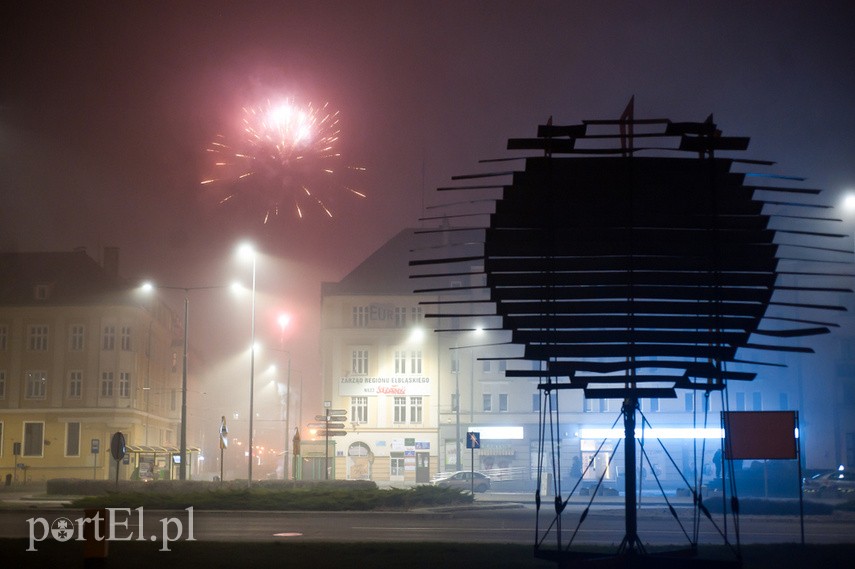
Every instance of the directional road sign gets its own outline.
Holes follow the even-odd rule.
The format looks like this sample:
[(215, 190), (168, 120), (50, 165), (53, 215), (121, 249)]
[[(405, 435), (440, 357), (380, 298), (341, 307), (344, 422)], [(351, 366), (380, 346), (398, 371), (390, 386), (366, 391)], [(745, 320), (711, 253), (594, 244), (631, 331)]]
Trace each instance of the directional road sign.
[(323, 423), (309, 423), (308, 426), (309, 428), (324, 429), (343, 429), (347, 426), (343, 423), (329, 423), (325, 422)]
[(342, 430), (318, 430), (318, 436), (343, 436), (347, 435), (347, 432)]

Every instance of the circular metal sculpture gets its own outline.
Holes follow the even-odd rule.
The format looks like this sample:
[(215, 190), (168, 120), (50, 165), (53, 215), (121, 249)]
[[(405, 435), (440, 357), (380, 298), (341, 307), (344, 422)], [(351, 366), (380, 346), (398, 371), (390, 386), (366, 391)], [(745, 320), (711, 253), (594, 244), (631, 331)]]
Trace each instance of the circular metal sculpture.
[[(780, 275), (818, 279), (842, 275), (782, 267), (781, 262), (816, 261), (815, 255), (852, 255), (838, 244), (846, 235), (813, 228), (831, 220), (813, 212), (824, 207), (811, 201), (820, 191), (765, 184), (774, 177), (735, 171), (734, 165), (765, 166), (771, 162), (720, 157), (720, 153), (746, 150), (748, 138), (723, 136), (710, 117), (704, 122), (681, 123), (663, 119), (634, 119), (631, 102), (621, 118), (563, 126), (541, 125), (535, 138), (509, 140), (509, 150), (536, 150), (541, 154), (525, 158), (525, 170), (458, 177), (464, 179), (510, 175), (510, 183), (493, 187), (502, 189), (483, 239), (483, 255), (415, 261), (411, 264), (447, 265), (482, 261), (486, 292), (513, 344), (524, 345), (524, 359), (540, 362), (539, 369), (508, 371), (508, 377), (536, 377), (544, 394), (565, 389), (583, 389), (586, 397), (621, 399), (625, 435), (626, 533), (620, 551), (631, 556), (643, 548), (637, 534), (635, 416), (640, 397), (675, 398), (677, 389), (722, 390), (728, 380), (753, 380), (764, 351), (811, 352), (788, 339), (825, 333), (832, 324), (802, 315), (805, 311), (843, 309), (817, 301), (823, 294), (847, 292), (830, 286), (782, 286)], [(772, 229), (769, 206), (786, 212), (779, 216), (797, 229)], [(560, 516), (567, 501), (555, 496), (556, 516)], [(564, 551), (551, 551), (541, 556), (565, 560)], [(444, 189), (482, 189), (490, 186), (474, 185)]]

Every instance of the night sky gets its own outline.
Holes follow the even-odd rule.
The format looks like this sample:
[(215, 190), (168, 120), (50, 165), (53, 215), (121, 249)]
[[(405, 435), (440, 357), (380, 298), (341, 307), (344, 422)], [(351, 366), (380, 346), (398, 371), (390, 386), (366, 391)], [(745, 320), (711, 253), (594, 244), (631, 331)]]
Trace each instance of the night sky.
[[(249, 279), (249, 271), (233, 254), (239, 240), (250, 237), (264, 253), (258, 267), (260, 336), (278, 342), (275, 312), (284, 309), (295, 315), (285, 341), (307, 385), (320, 375), (317, 355), (320, 281), (339, 280), (399, 230), (419, 224), (425, 207), (446, 199), (433, 191), (455, 175), (486, 171), (478, 160), (511, 156), (505, 149), (507, 138), (532, 136), (551, 115), (556, 125), (594, 118), (617, 118), (634, 94), (636, 117), (702, 121), (711, 113), (725, 134), (752, 137), (747, 157), (777, 161), (774, 173), (807, 177), (806, 186), (826, 188), (830, 204), (855, 183), (855, 4), (847, 2), (297, 2), (19, 2), (0, 8), (0, 248), (4, 251), (68, 251), (83, 245), (98, 259), (104, 245), (121, 248), (121, 273), (131, 281), (148, 278), (173, 286), (205, 286)], [(265, 198), (252, 195), (223, 205), (200, 185), (211, 158), (204, 151), (215, 135), (235, 126), (244, 108), (278, 96), (330, 105), (341, 112), (339, 150), (345, 162), (365, 168), (353, 185), (368, 196), (362, 200), (343, 190), (326, 193), (333, 218), (310, 206), (300, 221), (288, 210), (264, 224)], [(209, 290), (192, 295), (191, 342), (214, 364), (248, 343), (249, 325), (246, 303)]]

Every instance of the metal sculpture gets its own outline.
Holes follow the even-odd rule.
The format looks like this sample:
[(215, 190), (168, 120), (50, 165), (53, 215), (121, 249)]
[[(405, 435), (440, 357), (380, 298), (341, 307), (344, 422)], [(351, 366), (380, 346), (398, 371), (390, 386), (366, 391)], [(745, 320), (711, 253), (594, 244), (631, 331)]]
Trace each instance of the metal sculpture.
[[(567, 389), (583, 390), (586, 398), (615, 398), (622, 401), (625, 463), (625, 535), (617, 553), (640, 567), (648, 558), (638, 534), (636, 511), (636, 416), (640, 398), (674, 398), (678, 389), (712, 392), (724, 389), (730, 380), (753, 380), (766, 351), (805, 353), (813, 351), (790, 339), (826, 333), (834, 323), (823, 317), (804, 317), (804, 311), (836, 311), (844, 308), (818, 300), (823, 295), (850, 291), (841, 287), (783, 285), (781, 275), (819, 279), (841, 277), (840, 273), (822, 270), (806, 271), (796, 265), (851, 254), (849, 247), (838, 245), (847, 235), (814, 226), (837, 221), (823, 214), (828, 208), (814, 201), (820, 190), (792, 187), (793, 178), (757, 175), (734, 169), (770, 166), (771, 162), (724, 157), (720, 154), (747, 150), (749, 138), (723, 136), (711, 117), (701, 122), (676, 122), (666, 119), (634, 119), (633, 100), (617, 120), (592, 120), (570, 125), (541, 124), (535, 138), (511, 138), (507, 149), (537, 151), (539, 155), (526, 157), (524, 170), (460, 176), (457, 180), (510, 176), (509, 183), (450, 187), (443, 190), (466, 191), (494, 188), (502, 191), (483, 234), (481, 253), (415, 260), (410, 264), (434, 267), (433, 276), (468, 273), (452, 266), (483, 264), (483, 297), (479, 303), (493, 306), (513, 344), (524, 345), (524, 359), (540, 362), (539, 370), (508, 370), (508, 377), (536, 377), (543, 395)], [(565, 549), (560, 519), (568, 498), (558, 492), (554, 499), (555, 519), (544, 531), (558, 536), (553, 549), (539, 535), (535, 555), (564, 563), (591, 558)], [(541, 427), (544, 436), (558, 419), (558, 408), (546, 410)], [(455, 228), (445, 226), (446, 242), (453, 246)], [(771, 219), (790, 224), (786, 229), (772, 229)], [(453, 288), (419, 290), (453, 294)], [(446, 299), (439, 305), (460, 305), (462, 301)], [(810, 300), (784, 297), (810, 294)], [(541, 508), (540, 486), (535, 499)], [(658, 567), (668, 559), (656, 557)], [(468, 316), (457, 310), (456, 319)], [(783, 213), (769, 213), (770, 206)]]

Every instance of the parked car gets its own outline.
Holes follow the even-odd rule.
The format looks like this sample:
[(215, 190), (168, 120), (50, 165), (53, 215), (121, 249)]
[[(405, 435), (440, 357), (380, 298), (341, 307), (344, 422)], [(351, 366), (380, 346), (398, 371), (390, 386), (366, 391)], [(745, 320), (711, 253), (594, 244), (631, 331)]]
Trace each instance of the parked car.
[(803, 488), (805, 495), (820, 498), (855, 498), (855, 472), (843, 470), (834, 470), (813, 475), (813, 476), (804, 480)]
[(484, 492), (491, 488), (491, 481), (489, 477), (479, 472), (463, 471), (458, 471), (446, 477), (440, 478), (433, 482), (435, 486), (454, 488), (464, 490), (471, 490), (474, 488), (474, 492)]

